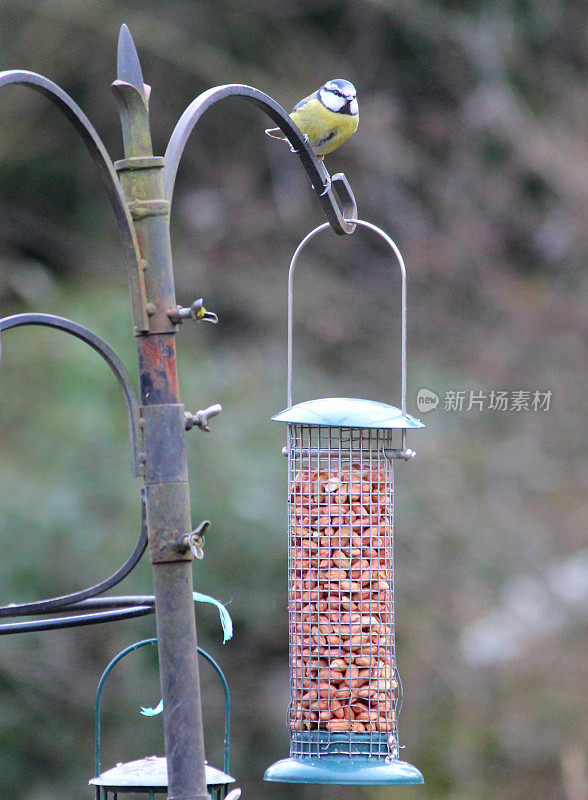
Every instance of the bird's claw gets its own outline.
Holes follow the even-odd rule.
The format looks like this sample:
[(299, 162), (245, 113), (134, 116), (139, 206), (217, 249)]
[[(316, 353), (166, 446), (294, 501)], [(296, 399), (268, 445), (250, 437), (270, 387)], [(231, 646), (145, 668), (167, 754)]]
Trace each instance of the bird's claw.
[[(310, 142), (309, 136), (307, 134), (303, 134), (303, 139), (306, 144), (309, 144)], [(300, 151), (296, 149), (292, 144), (290, 147), (292, 153), (296, 154), (300, 152)]]
[(327, 182), (323, 190), (320, 194), (319, 196), (321, 197), (327, 194), (331, 191), (332, 185), (331, 177), (329, 175), (327, 178)]

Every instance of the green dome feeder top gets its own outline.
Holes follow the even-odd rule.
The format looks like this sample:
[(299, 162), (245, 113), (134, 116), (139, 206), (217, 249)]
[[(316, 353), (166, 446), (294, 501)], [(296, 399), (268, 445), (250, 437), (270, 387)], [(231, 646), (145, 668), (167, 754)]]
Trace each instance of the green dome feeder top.
[(393, 406), (381, 402), (357, 398), (326, 398), (304, 401), (288, 408), (272, 417), (272, 420), (295, 424), (351, 428), (392, 429), (410, 429), (426, 427), (421, 421)]

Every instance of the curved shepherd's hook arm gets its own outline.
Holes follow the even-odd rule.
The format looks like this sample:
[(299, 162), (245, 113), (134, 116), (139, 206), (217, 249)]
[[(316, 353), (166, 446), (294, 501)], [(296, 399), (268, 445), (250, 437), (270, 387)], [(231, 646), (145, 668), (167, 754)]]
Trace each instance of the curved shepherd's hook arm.
[(50, 80), (36, 73), (24, 70), (0, 71), (0, 88), (7, 85), (24, 85), (48, 97), (67, 117), (80, 135), (98, 166), (105, 183), (108, 194), (113, 207), (122, 240), (125, 260), (132, 290), (134, 323), (136, 331), (148, 330), (149, 326), (143, 305), (134, 300), (144, 295), (139, 249), (133, 225), (119, 181), (110, 158), (99, 136), (86, 116), (68, 94)]
[(350, 186), (344, 174), (339, 172), (331, 177), (322, 163), (314, 154), (308, 142), (283, 108), (269, 96), (253, 87), (239, 84), (229, 84), (212, 88), (202, 93), (189, 105), (180, 118), (173, 132), (165, 153), (164, 182), (166, 199), (171, 202), (178, 166), (188, 138), (205, 111), (217, 102), (229, 97), (240, 97), (262, 109), (283, 132), (301, 161), (308, 174), (328, 221), (337, 234), (348, 234), (354, 232), (355, 226), (352, 220), (357, 216), (356, 203)]
[[(70, 320), (49, 314), (24, 313), (0, 319), (0, 332), (23, 326), (43, 326), (63, 331), (86, 343), (101, 356), (115, 375), (123, 390), (127, 411), (132, 457), (132, 469), (135, 476), (140, 476), (143, 463), (139, 445), (140, 434), (139, 419), (139, 405), (131, 379), (123, 363), (112, 349), (97, 335), (83, 326)], [(136, 547), (125, 563), (111, 576), (95, 585), (73, 593), (49, 599), (0, 607), (0, 618), (43, 614), (59, 609), (78, 610), (70, 608), (75, 604), (97, 596), (118, 584), (131, 572), (141, 557), (147, 545), (147, 533), (144, 503), (142, 509), (143, 516), (141, 531)], [(0, 626), (0, 635), (27, 630), (41, 630), (73, 624), (83, 624), (84, 617), (75, 617), (73, 622), (66, 620), (48, 620), (44, 622), (16, 623), (6, 626)], [(107, 621), (114, 612), (107, 612), (104, 616), (95, 616), (92, 621)], [(85, 618), (89, 624), (91, 618)]]
[(106, 342), (87, 328), (73, 321), (52, 314), (38, 313), (22, 313), (0, 319), (0, 333), (22, 326), (42, 326), (63, 331), (86, 343), (103, 358), (116, 377), (123, 391), (127, 413), (133, 475), (138, 476), (142, 475), (143, 461), (140, 445), (140, 414), (139, 403), (131, 379), (123, 362)]

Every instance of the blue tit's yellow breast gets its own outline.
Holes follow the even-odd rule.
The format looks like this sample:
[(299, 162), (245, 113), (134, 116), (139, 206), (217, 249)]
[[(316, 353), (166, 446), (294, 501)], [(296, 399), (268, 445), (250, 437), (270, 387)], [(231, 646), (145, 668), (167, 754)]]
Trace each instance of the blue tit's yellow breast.
[(314, 98), (291, 113), (291, 117), (303, 133), (307, 135), (311, 146), (317, 155), (324, 155), (333, 151), (346, 141), (356, 130), (358, 126), (358, 115), (351, 115), (329, 111), (318, 99)]

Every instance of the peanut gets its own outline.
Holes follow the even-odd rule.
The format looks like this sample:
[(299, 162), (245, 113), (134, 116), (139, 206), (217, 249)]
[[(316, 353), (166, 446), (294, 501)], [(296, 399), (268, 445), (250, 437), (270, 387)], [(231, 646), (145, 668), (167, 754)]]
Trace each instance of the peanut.
[(324, 488), (326, 493), (336, 492), (341, 488), (341, 482), (339, 478), (334, 476), (327, 479), (324, 484)]
[(347, 667), (345, 660), (341, 658), (334, 658), (331, 662), (330, 666), (333, 670), (344, 671)]
[(327, 729), (334, 732), (338, 732), (349, 731), (351, 727), (351, 723), (346, 720), (335, 719), (337, 720), (331, 720), (326, 723)]
[(374, 710), (362, 712), (356, 715), (355, 719), (364, 722), (369, 722), (378, 720), (379, 716), (378, 712)]
[(380, 717), (375, 721), (376, 729), (382, 732), (386, 732), (394, 730), (394, 725), (393, 721), (382, 717)]

